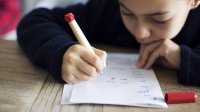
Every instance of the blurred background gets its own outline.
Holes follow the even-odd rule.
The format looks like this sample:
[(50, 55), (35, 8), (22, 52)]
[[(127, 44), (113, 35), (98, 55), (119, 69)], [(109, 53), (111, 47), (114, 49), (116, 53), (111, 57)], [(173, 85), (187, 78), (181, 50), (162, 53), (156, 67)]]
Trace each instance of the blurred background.
[(34, 9), (43, 7), (46, 8), (51, 9), (55, 7), (66, 7), (66, 6), (75, 4), (79, 3), (83, 3), (83, 4), (87, 2), (89, 0), (0, 0), (0, 39), (13, 40), (15, 41), (17, 37), (16, 34), (16, 28), (19, 22), (23, 16), (30, 12), (30, 11)]
[(40, 7), (44, 7), (51, 8), (56, 7), (54, 6), (64, 7), (68, 5), (79, 3), (85, 3), (89, 0), (21, 0), (22, 4), (23, 4), (23, 8), (25, 13), (29, 12), (31, 10), (36, 7), (36, 8)]
[(25, 12), (26, 13), (33, 9), (38, 2), (42, 0), (21, 0), (22, 5), (24, 13)]

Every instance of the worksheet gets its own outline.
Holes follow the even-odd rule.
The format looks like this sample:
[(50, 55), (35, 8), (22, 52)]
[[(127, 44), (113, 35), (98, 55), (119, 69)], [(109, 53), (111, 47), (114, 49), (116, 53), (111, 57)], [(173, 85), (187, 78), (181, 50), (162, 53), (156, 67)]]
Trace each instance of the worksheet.
[(108, 55), (107, 62), (107, 66), (105, 70), (97, 76), (93, 78), (88, 81), (86, 81), (76, 84), (71, 85), (67, 84), (64, 85), (63, 93), (61, 101), (61, 104), (99, 104), (120, 105), (133, 106), (148, 107), (167, 108), (167, 104), (165, 102), (164, 97), (155, 74), (152, 69), (150, 70), (138, 69), (136, 65), (137, 60), (139, 55), (135, 54), (129, 54), (111, 53), (109, 54)]

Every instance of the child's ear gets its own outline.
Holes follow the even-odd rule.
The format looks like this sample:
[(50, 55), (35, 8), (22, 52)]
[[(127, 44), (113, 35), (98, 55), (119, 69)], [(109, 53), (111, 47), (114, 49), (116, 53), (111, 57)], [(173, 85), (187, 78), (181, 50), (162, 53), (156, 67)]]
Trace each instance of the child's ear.
[(192, 0), (191, 9), (194, 9), (198, 7), (200, 3), (200, 0)]

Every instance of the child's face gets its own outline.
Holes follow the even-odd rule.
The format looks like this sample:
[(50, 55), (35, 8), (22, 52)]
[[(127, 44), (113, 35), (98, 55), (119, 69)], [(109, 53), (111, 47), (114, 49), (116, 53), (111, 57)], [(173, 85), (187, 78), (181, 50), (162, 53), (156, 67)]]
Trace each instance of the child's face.
[(174, 37), (179, 33), (183, 26), (185, 22), (189, 12), (191, 8), (191, 1), (193, 0), (120, 0), (120, 8), (123, 21), (128, 30), (135, 36), (137, 41), (142, 44), (147, 43), (153, 42), (153, 41), (162, 39), (171, 38), (170, 39)]

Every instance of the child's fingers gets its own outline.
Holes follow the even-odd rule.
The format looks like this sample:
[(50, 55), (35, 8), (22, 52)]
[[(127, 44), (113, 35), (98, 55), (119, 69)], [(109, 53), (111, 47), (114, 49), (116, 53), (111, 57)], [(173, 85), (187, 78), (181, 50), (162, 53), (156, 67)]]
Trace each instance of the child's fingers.
[(91, 77), (86, 74), (77, 68), (75, 67), (71, 69), (69, 69), (69, 66), (67, 70), (66, 68), (64, 73), (63, 71), (62, 78), (63, 80), (68, 83), (71, 84), (77, 83), (83, 81), (89, 80)]
[(78, 68), (77, 67), (76, 71), (72, 72), (75, 74), (73, 74), (76, 79), (79, 83), (81, 81), (86, 81), (90, 79), (92, 77), (88, 75), (82, 71)]
[(107, 53), (104, 51), (99, 49), (93, 48), (93, 49), (97, 56), (98, 55), (101, 59), (104, 67), (106, 67), (106, 65)]
[(143, 46), (139, 59), (139, 65), (142, 69), (143, 68), (145, 64), (148, 60), (151, 53), (154, 52), (155, 49), (158, 48), (161, 43), (161, 41), (157, 41), (155, 42), (147, 45), (143, 45)]
[(73, 72), (77, 69), (74, 68), (66, 65), (63, 65), (62, 68), (62, 79), (69, 84), (78, 83), (79, 82), (75, 76)]
[(76, 65), (78, 69), (85, 73), (87, 75), (91, 77), (96, 76), (98, 74), (95, 67), (85, 61), (86, 60), (80, 59)]
[(157, 48), (156, 50), (153, 50), (155, 51), (151, 53), (147, 62), (144, 67), (146, 69), (148, 69), (152, 66), (156, 59), (158, 59), (158, 58), (163, 56), (163, 52), (162, 47)]
[(141, 45), (140, 49), (139, 56), (137, 63), (137, 66), (140, 68), (142, 68), (141, 64), (140, 64), (142, 59), (141, 58), (143, 54), (144, 49), (144, 45)]
[(91, 51), (86, 50), (84, 51), (82, 51), (80, 55), (81, 58), (86, 61), (90, 64), (95, 67), (98, 73), (100, 73), (103, 69), (103, 65), (101, 60), (100, 57), (99, 58), (96, 54), (89, 52)]

